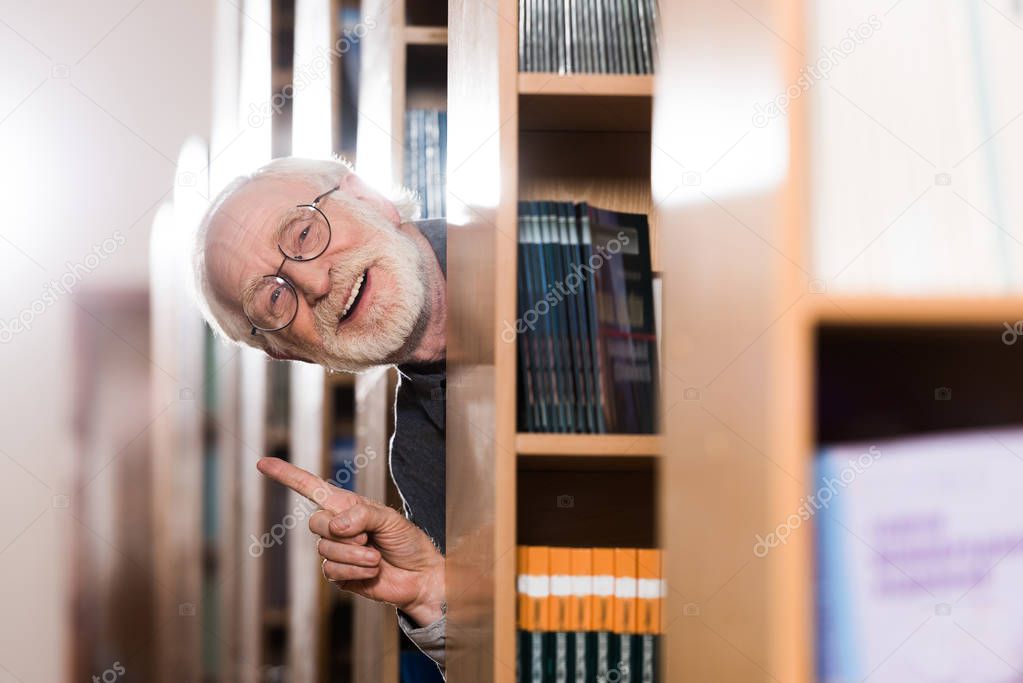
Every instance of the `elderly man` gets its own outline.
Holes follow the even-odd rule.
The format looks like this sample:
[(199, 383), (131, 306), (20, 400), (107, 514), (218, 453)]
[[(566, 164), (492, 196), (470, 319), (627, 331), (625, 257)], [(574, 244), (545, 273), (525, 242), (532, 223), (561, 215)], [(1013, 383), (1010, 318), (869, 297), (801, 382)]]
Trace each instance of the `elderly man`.
[(396, 606), (400, 624), (409, 637), (444, 669), (444, 570), (445, 528), (444, 384), (445, 380), (445, 222), (411, 220), (416, 206), (406, 197), (394, 203), (369, 187), (340, 162), (283, 158), (233, 182), (213, 203), (198, 232), (194, 262), (201, 308), (209, 324), (226, 338), (258, 348), (272, 357), (316, 363), (331, 371), (357, 372), (378, 365), (397, 365), (401, 377), (396, 399), (396, 428), (391, 444), (390, 471), (403, 500), (405, 516), (380, 503), (341, 490), (279, 459), (263, 458), (256, 464), (262, 473), (310, 498), (322, 508), (309, 519), (326, 578), (345, 590)]

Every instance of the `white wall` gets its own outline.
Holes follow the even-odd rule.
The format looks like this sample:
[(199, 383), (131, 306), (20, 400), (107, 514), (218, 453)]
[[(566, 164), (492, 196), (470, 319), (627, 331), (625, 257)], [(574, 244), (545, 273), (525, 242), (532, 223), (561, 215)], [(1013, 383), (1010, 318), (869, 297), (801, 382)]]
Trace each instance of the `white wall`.
[[(89, 535), (65, 508), (53, 506), (54, 495), (73, 495), (72, 482), (73, 295), (47, 296), (46, 283), (66, 275), (68, 262), (96, 267), (78, 271), (75, 290), (108, 286), (147, 286), (149, 228), (159, 203), (174, 186), (174, 164), (184, 140), (193, 133), (208, 139), (211, 96), (212, 1), (100, 0), (85, 3), (65, 0), (29, 3), (0, 1), (0, 157), (5, 161), (0, 176), (0, 380), (0, 682), (47, 683), (67, 680), (68, 545), (71, 534)], [(103, 330), (105, 343), (122, 347), (125, 354), (147, 353), (130, 347), (112, 330)], [(31, 327), (18, 332), (10, 321), (21, 315)], [(88, 257), (96, 245), (104, 258)]]

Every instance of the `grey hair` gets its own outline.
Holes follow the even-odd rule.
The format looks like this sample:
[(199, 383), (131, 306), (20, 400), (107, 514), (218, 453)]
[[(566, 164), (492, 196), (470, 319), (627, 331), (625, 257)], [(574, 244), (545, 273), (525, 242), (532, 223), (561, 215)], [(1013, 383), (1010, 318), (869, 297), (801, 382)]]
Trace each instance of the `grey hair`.
[[(206, 267), (205, 253), (209, 230), (213, 219), (228, 198), (254, 180), (273, 178), (304, 179), (327, 188), (354, 171), (350, 163), (340, 159), (315, 159), (296, 157), (281, 157), (271, 161), (249, 174), (237, 177), (222, 190), (211, 204), (194, 235), (192, 255), (192, 264), (197, 302), (200, 312), (215, 334), (230, 341), (241, 342), (267, 350), (280, 350), (274, 335), (251, 335), (249, 323), (221, 302), (211, 287)], [(403, 224), (419, 217), (420, 207), (414, 194), (406, 188), (398, 187), (392, 194), (391, 198)]]

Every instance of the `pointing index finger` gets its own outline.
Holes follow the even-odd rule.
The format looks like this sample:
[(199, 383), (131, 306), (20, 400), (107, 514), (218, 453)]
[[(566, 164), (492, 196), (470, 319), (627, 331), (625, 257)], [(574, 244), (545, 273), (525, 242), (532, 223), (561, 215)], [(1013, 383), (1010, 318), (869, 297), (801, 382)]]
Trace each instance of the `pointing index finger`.
[(257, 463), (257, 469), (264, 475), (293, 490), (313, 502), (320, 507), (331, 512), (338, 513), (342, 510), (336, 495), (339, 492), (319, 477), (309, 472), (278, 458), (266, 457), (260, 459)]

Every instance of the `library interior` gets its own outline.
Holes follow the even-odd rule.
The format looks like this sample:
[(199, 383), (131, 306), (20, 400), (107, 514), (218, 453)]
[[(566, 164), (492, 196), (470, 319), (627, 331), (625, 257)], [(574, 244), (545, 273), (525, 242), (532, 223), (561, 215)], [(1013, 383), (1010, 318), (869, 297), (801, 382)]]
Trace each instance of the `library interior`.
[(0, 3), (0, 147), (8, 160), (0, 192), (10, 219), (0, 223), (5, 291), (0, 318), (0, 683), (865, 683), (1019, 683), (1023, 673), (1023, 546), (1023, 454), (1023, 260), (1023, 2), (1015, 0), (100, 0)]

